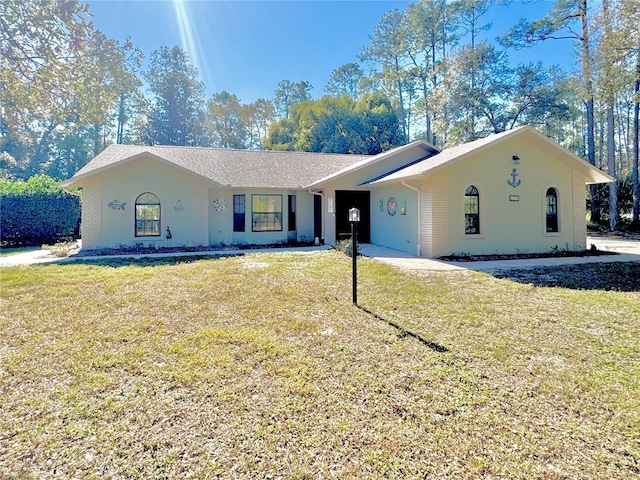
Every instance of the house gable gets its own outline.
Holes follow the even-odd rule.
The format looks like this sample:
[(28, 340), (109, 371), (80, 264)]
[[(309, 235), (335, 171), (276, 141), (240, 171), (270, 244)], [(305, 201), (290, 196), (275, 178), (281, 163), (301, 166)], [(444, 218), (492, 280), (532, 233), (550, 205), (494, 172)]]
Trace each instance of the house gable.
[[(435, 172), (442, 168), (446, 168), (455, 163), (459, 162), (472, 155), (476, 155), (486, 149), (492, 149), (499, 144), (517, 137), (522, 143), (521, 149), (526, 152), (527, 145), (543, 150), (560, 162), (564, 163), (573, 169), (577, 170), (584, 176), (587, 183), (604, 183), (614, 181), (611, 177), (560, 145), (546, 137), (530, 126), (525, 126), (490, 136), (471, 142), (454, 147), (448, 148), (433, 156), (406, 168), (370, 182), (376, 184), (413, 179)], [(509, 158), (518, 153), (514, 152)]]
[(192, 147), (152, 146), (111, 145), (92, 160), (69, 180), (63, 182), (63, 186), (82, 186), (83, 181), (92, 176), (146, 156), (152, 156), (178, 169), (189, 173), (218, 186), (241, 188), (263, 187), (268, 188), (302, 188), (321, 178), (359, 163), (367, 162), (375, 157), (363, 155), (330, 154), (299, 152), (257, 151)]
[(315, 190), (331, 185), (346, 184), (360, 186), (370, 183), (375, 179), (383, 178), (391, 173), (402, 170), (415, 163), (433, 156), (441, 151), (436, 147), (423, 139), (395, 148), (359, 162), (337, 171), (306, 186)]
[[(190, 244), (208, 245), (207, 223), (200, 220), (207, 212), (207, 202), (206, 193), (213, 184), (148, 154), (142, 154), (133, 161), (121, 162), (111, 168), (102, 170), (83, 180), (83, 225), (92, 221), (84, 216), (85, 202), (92, 217), (100, 216), (100, 228), (98, 232), (91, 233), (83, 231), (83, 247), (88, 249), (115, 246), (120, 244), (127, 245), (139, 242), (148, 243), (165, 242), (166, 228), (171, 227), (173, 245)], [(160, 235), (154, 237), (136, 236), (136, 213), (135, 202), (139, 195), (149, 192), (160, 200)]]
[(141, 163), (148, 159), (153, 159), (159, 164), (163, 164), (168, 167), (189, 175), (197, 177), (204, 181), (218, 186), (222, 186), (220, 183), (200, 173), (194, 171), (188, 168), (183, 165), (177, 164), (155, 154), (147, 151), (141, 151), (131, 156), (125, 157), (104, 165), (95, 165), (88, 173), (81, 170), (72, 178), (62, 183), (63, 186), (82, 186), (86, 179), (96, 175), (100, 175), (114, 171), (118, 171), (119, 168), (132, 164)]
[[(521, 138), (511, 137), (488, 148), (475, 151), (460, 161), (452, 163), (439, 172), (445, 175), (448, 186), (447, 199), (447, 234), (446, 251), (434, 250), (434, 255), (457, 253), (483, 254), (492, 253), (521, 253), (550, 251), (553, 247), (574, 249), (582, 247), (575, 244), (573, 215), (585, 216), (584, 192), (585, 188), (583, 183), (581, 211), (574, 211), (574, 177), (572, 168), (564, 162), (560, 162), (546, 150), (529, 143)], [(479, 192), (479, 234), (470, 234), (465, 231), (465, 191), (472, 186)], [(560, 228), (558, 232), (546, 232), (546, 194), (548, 188), (554, 188), (558, 193)], [(514, 163), (513, 155), (519, 156), (519, 163)]]

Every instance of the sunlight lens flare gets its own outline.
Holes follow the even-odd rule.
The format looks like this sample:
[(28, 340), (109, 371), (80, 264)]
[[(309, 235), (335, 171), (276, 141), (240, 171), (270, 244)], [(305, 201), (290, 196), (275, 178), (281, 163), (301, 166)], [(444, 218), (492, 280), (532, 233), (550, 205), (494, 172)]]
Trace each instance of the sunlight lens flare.
[(209, 73), (206, 62), (203, 57), (203, 52), (199, 36), (193, 20), (189, 10), (187, 1), (183, 0), (173, 0), (173, 9), (175, 14), (180, 36), (182, 49), (187, 52), (193, 65), (198, 71), (201, 77), (207, 84), (210, 83)]

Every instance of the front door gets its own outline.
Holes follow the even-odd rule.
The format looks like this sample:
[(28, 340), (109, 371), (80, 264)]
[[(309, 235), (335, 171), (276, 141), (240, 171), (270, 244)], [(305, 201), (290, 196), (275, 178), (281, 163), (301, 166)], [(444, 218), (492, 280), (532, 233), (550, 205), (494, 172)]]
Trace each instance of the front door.
[(336, 238), (338, 241), (350, 238), (351, 232), (351, 225), (349, 221), (348, 214), (349, 209), (354, 207), (360, 209), (360, 221), (357, 227), (358, 233), (358, 243), (370, 243), (370, 191), (344, 191), (338, 190), (336, 193), (336, 203), (335, 207), (336, 223)]
[(324, 242), (324, 237), (322, 227), (322, 197), (319, 195), (314, 195), (314, 239), (317, 238), (323, 242)]
[(291, 193), (288, 197), (288, 234), (287, 238), (289, 243), (293, 243), (297, 242), (297, 229), (296, 206), (296, 195), (291, 195)]

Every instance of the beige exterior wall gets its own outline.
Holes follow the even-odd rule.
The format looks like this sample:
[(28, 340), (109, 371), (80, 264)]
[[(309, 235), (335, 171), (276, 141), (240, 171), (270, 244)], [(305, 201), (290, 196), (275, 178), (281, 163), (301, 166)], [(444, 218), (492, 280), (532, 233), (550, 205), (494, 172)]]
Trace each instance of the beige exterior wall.
[(579, 250), (583, 250), (587, 248), (586, 238), (587, 232), (586, 209), (586, 185), (584, 176), (573, 170), (573, 190), (572, 194), (573, 212), (574, 249)]
[(314, 195), (313, 195), (306, 191), (290, 191), (289, 194), (295, 194), (296, 196), (297, 207), (296, 218), (297, 227), (296, 232), (297, 240), (303, 242), (312, 242), (314, 239)]
[[(358, 187), (364, 183), (414, 161), (427, 155), (426, 151), (420, 147), (416, 146), (398, 153), (392, 157), (377, 163), (347, 174), (317, 187), (322, 190), (324, 195), (322, 203), (322, 215), (325, 243), (330, 244), (336, 242), (335, 194), (336, 190), (356, 190), (371, 191), (371, 233), (372, 243), (376, 243), (374, 239), (374, 228), (376, 228), (375, 238), (381, 238), (379, 228), (374, 227), (374, 218), (377, 210), (379, 212), (379, 195), (377, 191), (381, 188)], [(412, 254), (416, 254), (417, 226), (413, 226), (415, 231), (412, 235), (408, 230), (400, 233), (404, 239), (398, 241), (394, 240), (394, 248), (405, 244), (408, 238), (410, 244), (408, 252)], [(406, 197), (408, 201), (412, 199), (417, 202), (416, 196), (411, 196), (411, 190), (400, 185), (391, 189), (401, 198)], [(407, 211), (416, 211), (417, 204)], [(390, 190), (382, 197), (388, 198)], [(386, 234), (385, 239), (380, 241), (386, 241), (390, 240)], [(333, 213), (329, 206), (333, 205)], [(401, 221), (396, 218), (396, 222)]]
[(322, 218), (325, 244), (331, 244), (336, 242), (336, 225), (335, 202), (335, 195), (336, 187), (331, 188), (326, 188), (323, 190), (324, 196), (322, 200)]
[[(233, 245), (285, 243), (289, 238), (288, 211), (288, 195), (296, 195), (296, 228), (295, 233), (297, 241), (313, 241), (313, 199), (311, 194), (305, 191), (292, 191), (284, 189), (222, 189), (210, 188), (208, 192), (208, 203), (209, 228), (208, 233), (210, 245)], [(281, 195), (283, 208), (282, 217), (283, 231), (252, 232), (252, 194)], [(233, 195), (245, 195), (245, 232), (233, 232)], [(213, 205), (218, 205), (217, 211)]]
[(102, 193), (102, 186), (100, 176), (90, 177), (83, 185), (82, 192), (81, 234), (82, 242), (82, 248), (86, 250), (95, 249), (99, 247), (101, 243), (101, 227), (102, 217), (101, 213)]
[[(220, 189), (212, 188), (208, 189), (207, 214), (209, 221), (208, 243), (211, 245), (220, 245), (243, 244), (249, 243), (244, 233), (233, 233), (233, 194), (246, 194), (247, 192), (243, 190), (234, 191), (227, 189)], [(250, 224), (248, 224), (250, 216), (250, 195), (246, 195), (246, 217), (247, 223), (245, 231), (250, 231)]]
[(210, 245), (209, 238), (209, 229), (208, 206), (208, 189), (206, 184), (193, 191), (193, 206), (194, 214), (193, 216), (194, 222), (192, 227), (194, 242), (204, 245)]
[[(289, 236), (294, 235), (298, 241), (313, 241), (313, 196), (306, 191), (290, 191), (282, 189), (217, 189), (207, 182), (152, 157), (143, 157), (93, 176), (83, 181), (82, 237), (84, 249), (111, 248), (140, 242), (147, 246), (204, 246), (220, 244), (264, 244), (286, 242)], [(251, 232), (251, 194), (277, 194), (283, 197), (283, 232)], [(161, 204), (161, 217), (160, 236), (135, 237), (135, 201), (138, 195), (149, 191), (159, 197)], [(245, 232), (233, 232), (233, 194), (245, 194), (246, 204), (246, 219)], [(288, 194), (296, 195), (296, 232), (288, 232)], [(124, 210), (111, 208), (107, 205), (114, 200), (125, 204)], [(165, 236), (167, 226), (171, 227), (172, 239), (168, 241)], [(214, 210), (214, 200), (225, 207)]]
[[(371, 243), (389, 247), (415, 255), (417, 254), (418, 232), (418, 197), (416, 192), (400, 184), (373, 189), (370, 194), (371, 224)], [(394, 215), (389, 209), (389, 201), (392, 197), (398, 207)]]
[[(88, 185), (100, 182), (102, 195), (91, 193), (89, 197), (83, 196), (83, 248), (90, 249), (128, 245), (141, 241), (144, 245), (175, 246), (208, 245), (208, 217), (203, 207), (202, 201), (208, 190), (209, 184), (192, 175), (179, 170), (151, 157), (138, 159), (94, 176), (90, 182), (83, 182), (83, 189), (94, 193), (95, 187)], [(135, 202), (138, 195), (149, 191), (159, 197), (161, 204), (161, 217), (160, 236), (135, 237)], [(115, 200), (125, 204), (124, 210), (110, 208), (107, 204)], [(169, 242), (165, 237), (167, 225), (169, 226), (173, 237)], [(85, 232), (88, 226), (90, 232)]]
[[(580, 240), (586, 231), (576, 232), (576, 216), (584, 217), (584, 212), (573, 215), (578, 205), (584, 205), (584, 187), (581, 200), (577, 198), (578, 192), (572, 169), (537, 147), (516, 137), (505, 141), (473, 155), (448, 167), (449, 183), (448, 200), (449, 204), (448, 249), (433, 248), (433, 255), (460, 253), (476, 254), (546, 252), (556, 248), (581, 249), (583, 244)], [(480, 235), (466, 235), (464, 228), (464, 192), (469, 185), (476, 186), (480, 194)], [(551, 187), (557, 189), (559, 208), (559, 233), (546, 233), (546, 190)], [(522, 182), (515, 188), (508, 184), (515, 167), (517, 175), (516, 180)], [(520, 156), (520, 164), (513, 164), (512, 155)], [(519, 201), (510, 201), (510, 195), (519, 195)]]
[(448, 201), (449, 195), (448, 172), (445, 170), (441, 170), (423, 180), (420, 184), (420, 196), (422, 221), (420, 226), (421, 230), (420, 240), (421, 244), (421, 256), (432, 257), (442, 255), (448, 251), (449, 213), (449, 205)]

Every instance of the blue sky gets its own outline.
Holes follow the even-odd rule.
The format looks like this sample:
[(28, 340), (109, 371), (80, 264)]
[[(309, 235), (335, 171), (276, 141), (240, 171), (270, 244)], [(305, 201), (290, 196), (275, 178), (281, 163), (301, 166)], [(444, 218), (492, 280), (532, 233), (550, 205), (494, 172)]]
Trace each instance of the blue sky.
[[(342, 1), (333, 0), (317, 1), (286, 1), (264, 0), (260, 1), (176, 0), (93, 0), (87, 2), (96, 27), (112, 38), (123, 40), (130, 36), (134, 44), (144, 52), (146, 59), (161, 46), (179, 45), (188, 51), (207, 88), (207, 96), (225, 90), (238, 96), (246, 104), (260, 98), (272, 98), (278, 82), (284, 79), (309, 81), (313, 86), (312, 96), (319, 99), (333, 69), (349, 62), (356, 61), (382, 15), (395, 8), (403, 11), (409, 2), (376, 0)], [(493, 24), (491, 30), (482, 34), (491, 40), (504, 33), (522, 17), (537, 19), (553, 6), (551, 1), (532, 2), (516, 0), (506, 7), (495, 7), (483, 20)], [(568, 68), (572, 66), (572, 47), (569, 41), (555, 41), (535, 48), (509, 52), (514, 62), (542, 61), (547, 65), (559, 63)]]

